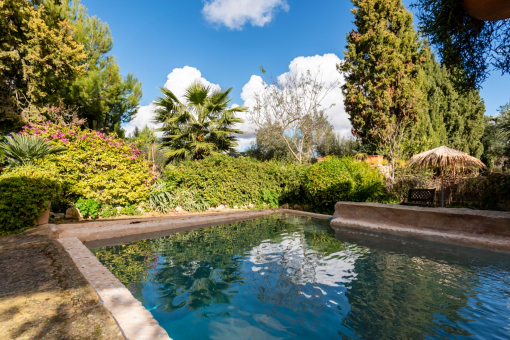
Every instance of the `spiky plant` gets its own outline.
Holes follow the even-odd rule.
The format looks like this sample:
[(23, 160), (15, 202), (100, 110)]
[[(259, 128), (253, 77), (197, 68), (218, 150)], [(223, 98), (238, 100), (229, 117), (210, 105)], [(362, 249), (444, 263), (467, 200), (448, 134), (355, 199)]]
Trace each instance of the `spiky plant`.
[(236, 117), (236, 114), (245, 111), (245, 107), (239, 106), (229, 109), (228, 106), (231, 100), (229, 96), (232, 89), (215, 91), (209, 86), (197, 82), (190, 85), (185, 91), (183, 104), (172, 91), (164, 88), (160, 89), (164, 96), (155, 99), (156, 110), (155, 123), (162, 123), (163, 139), (162, 147), (167, 158), (166, 163), (176, 160), (191, 159), (202, 159), (208, 155), (232, 152), (237, 145), (235, 134), (242, 134), (240, 130), (234, 128), (234, 124), (241, 123), (243, 119)]
[(60, 146), (52, 146), (52, 142), (43, 139), (33, 135), (23, 135), (15, 134), (10, 136), (5, 136), (6, 142), (0, 142), (0, 149), (7, 158), (11, 166), (23, 166), (32, 164), (36, 161), (44, 158), (49, 155), (58, 153), (67, 150), (67, 148)]

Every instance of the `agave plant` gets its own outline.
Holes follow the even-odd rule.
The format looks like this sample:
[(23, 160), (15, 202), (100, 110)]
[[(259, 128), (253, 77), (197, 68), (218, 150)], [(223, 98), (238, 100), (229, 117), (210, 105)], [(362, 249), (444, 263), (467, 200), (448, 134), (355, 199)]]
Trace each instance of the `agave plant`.
[(52, 146), (52, 143), (44, 140), (36, 136), (30, 135), (24, 135), (14, 134), (16, 135), (6, 136), (5, 138), (7, 142), (0, 142), (0, 149), (8, 160), (11, 166), (22, 166), (32, 164), (37, 160), (42, 159), (49, 155), (58, 153), (67, 150), (67, 148), (60, 146)]
[(149, 197), (148, 206), (151, 210), (156, 211), (163, 213), (166, 213), (172, 209), (175, 208), (176, 204), (174, 199), (170, 192), (164, 183), (162, 182), (157, 184), (151, 192)]

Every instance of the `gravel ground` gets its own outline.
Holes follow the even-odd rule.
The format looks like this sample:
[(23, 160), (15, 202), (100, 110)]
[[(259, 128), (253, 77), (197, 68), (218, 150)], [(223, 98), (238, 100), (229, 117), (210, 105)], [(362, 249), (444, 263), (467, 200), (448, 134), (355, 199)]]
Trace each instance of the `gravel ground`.
[(96, 294), (85, 280), (61, 245), (55, 240), (47, 227), (39, 227), (20, 234), (0, 238), (0, 339), (118, 339), (124, 339), (114, 319), (100, 303)]

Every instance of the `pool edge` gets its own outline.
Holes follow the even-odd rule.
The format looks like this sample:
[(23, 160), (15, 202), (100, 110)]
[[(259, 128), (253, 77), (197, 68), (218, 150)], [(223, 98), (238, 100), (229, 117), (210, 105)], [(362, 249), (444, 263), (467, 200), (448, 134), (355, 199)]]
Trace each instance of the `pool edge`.
[(100, 263), (100, 262), (84, 244), (77, 237), (59, 238), (58, 239), (71, 258), (81, 273), (94, 290), (98, 296), (100, 301), (113, 317), (125, 338), (130, 340), (139, 339), (152, 339), (171, 340), (165, 329), (159, 325), (152, 315), (110, 271)]

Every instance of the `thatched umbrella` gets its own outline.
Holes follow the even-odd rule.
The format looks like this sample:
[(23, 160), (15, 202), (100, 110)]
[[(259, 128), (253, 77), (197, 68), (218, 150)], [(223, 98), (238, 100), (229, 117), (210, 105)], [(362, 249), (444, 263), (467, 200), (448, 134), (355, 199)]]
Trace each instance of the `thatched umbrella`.
[(478, 159), (469, 155), (467, 153), (452, 149), (445, 146), (442, 146), (437, 148), (415, 155), (408, 161), (408, 166), (412, 167), (431, 168), (439, 168), (441, 179), (441, 193), (442, 207), (444, 207), (444, 193), (443, 182), (444, 172), (449, 168), (455, 169), (460, 166), (462, 168), (485, 168), (485, 165)]

